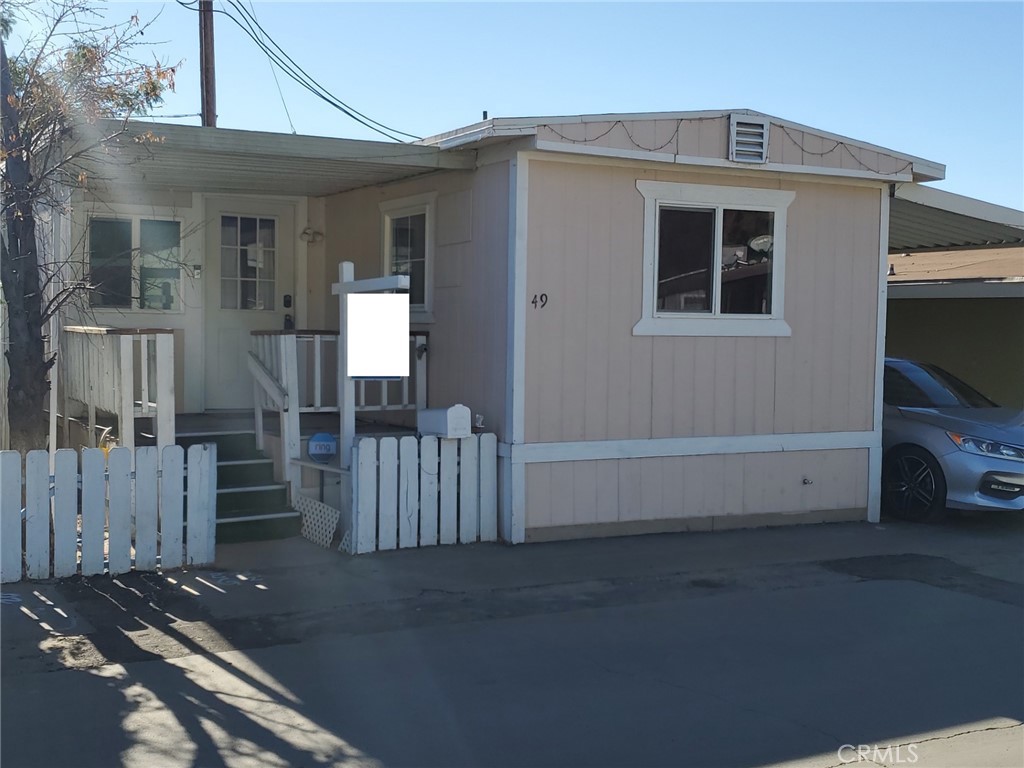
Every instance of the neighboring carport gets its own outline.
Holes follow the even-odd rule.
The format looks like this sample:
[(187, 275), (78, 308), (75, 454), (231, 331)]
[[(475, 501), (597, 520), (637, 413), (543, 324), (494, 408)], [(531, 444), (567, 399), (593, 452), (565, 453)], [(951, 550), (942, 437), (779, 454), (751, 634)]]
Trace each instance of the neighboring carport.
[(886, 341), (886, 354), (936, 363), (1003, 405), (1024, 408), (1024, 212), (913, 184), (898, 185), (890, 201), (889, 266)]

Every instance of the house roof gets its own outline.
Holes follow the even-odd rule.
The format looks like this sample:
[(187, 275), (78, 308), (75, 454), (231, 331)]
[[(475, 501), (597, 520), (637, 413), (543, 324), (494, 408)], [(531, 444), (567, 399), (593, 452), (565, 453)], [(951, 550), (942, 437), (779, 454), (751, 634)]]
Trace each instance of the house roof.
[[(321, 196), (371, 185), (382, 184), (441, 169), (473, 169), (476, 160), (472, 151), (442, 151), (437, 147), (264, 132), (132, 121), (117, 142), (122, 150), (90, 173), (94, 186), (118, 184), (129, 188), (155, 185), (175, 189), (215, 192)], [(102, 121), (84, 133), (114, 132), (121, 125), (116, 121)], [(77, 140), (87, 142), (95, 136), (80, 135)], [(154, 138), (139, 140), (149, 134)]]
[(615, 113), (561, 116), (493, 118), (423, 139), (417, 143), (444, 148), (484, 145), (520, 136), (536, 135), (538, 127), (545, 126), (603, 122), (663, 121), (694, 120), (724, 118), (734, 114), (766, 118), (774, 123), (796, 131), (806, 132), (847, 145), (874, 152), (881, 152), (906, 161), (912, 170), (914, 181), (933, 181), (945, 178), (945, 166), (940, 163), (807, 126), (750, 109), (636, 113)]
[(939, 298), (1024, 297), (1024, 246), (1003, 248), (990, 248), (974, 250), (932, 251), (921, 253), (897, 253), (888, 255), (891, 273), (888, 278), (890, 298)]
[[(125, 133), (117, 138), (122, 150), (87, 169), (93, 188), (115, 185), (127, 190), (157, 187), (176, 190), (234, 193), (323, 196), (367, 186), (383, 184), (439, 170), (472, 170), (476, 165), (476, 147), (521, 136), (537, 135), (538, 126), (602, 122), (721, 119), (737, 111), (646, 113), (491, 119), (411, 144), (404, 144), (134, 121), (125, 124)], [(889, 251), (893, 252), (986, 247), (1024, 243), (1024, 213), (911, 183), (897, 184), (890, 203)], [(820, 131), (749, 110), (738, 111), (745, 115), (758, 115), (776, 123), (905, 161), (914, 171), (903, 178), (932, 180), (944, 177), (945, 168), (941, 164)], [(77, 141), (86, 143), (121, 130), (121, 122), (106, 120), (80, 129)]]
[(1024, 280), (1024, 246), (973, 250), (941, 251), (922, 253), (906, 253), (890, 254), (889, 263), (895, 274), (889, 276), (889, 283), (907, 282), (966, 280)]

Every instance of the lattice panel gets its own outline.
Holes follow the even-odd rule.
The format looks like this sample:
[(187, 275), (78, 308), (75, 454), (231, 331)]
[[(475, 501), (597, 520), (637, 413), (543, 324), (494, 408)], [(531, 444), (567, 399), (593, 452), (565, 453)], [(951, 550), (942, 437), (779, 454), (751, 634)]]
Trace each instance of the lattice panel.
[(302, 515), (301, 533), (304, 537), (325, 548), (330, 548), (340, 515), (340, 511), (318, 500), (299, 494), (295, 500), (294, 506)]

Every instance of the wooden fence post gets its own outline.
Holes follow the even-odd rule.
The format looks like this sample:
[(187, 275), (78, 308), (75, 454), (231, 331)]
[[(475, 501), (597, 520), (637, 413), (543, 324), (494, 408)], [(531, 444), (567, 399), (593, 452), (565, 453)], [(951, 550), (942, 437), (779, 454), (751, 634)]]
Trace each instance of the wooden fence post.
[(4, 583), (20, 581), (22, 575), (22, 525), (21, 520), (22, 498), (22, 456), (17, 450), (0, 451), (0, 580)]
[(160, 562), (163, 569), (179, 567), (182, 563), (183, 555), (183, 529), (184, 449), (177, 445), (171, 445), (161, 449), (160, 506)]
[(188, 478), (188, 512), (186, 532), (186, 562), (190, 565), (200, 565), (212, 563), (215, 558), (216, 502), (216, 443), (191, 445), (188, 450), (187, 474)]

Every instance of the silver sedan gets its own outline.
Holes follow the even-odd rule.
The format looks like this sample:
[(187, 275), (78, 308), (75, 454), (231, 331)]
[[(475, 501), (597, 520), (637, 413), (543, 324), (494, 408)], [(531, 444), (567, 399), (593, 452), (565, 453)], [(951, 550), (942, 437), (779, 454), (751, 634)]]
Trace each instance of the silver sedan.
[(937, 521), (947, 509), (1024, 511), (1024, 411), (999, 406), (951, 374), (935, 366), (890, 357), (885, 361), (884, 382), (882, 505), (885, 514), (917, 521)]

